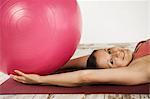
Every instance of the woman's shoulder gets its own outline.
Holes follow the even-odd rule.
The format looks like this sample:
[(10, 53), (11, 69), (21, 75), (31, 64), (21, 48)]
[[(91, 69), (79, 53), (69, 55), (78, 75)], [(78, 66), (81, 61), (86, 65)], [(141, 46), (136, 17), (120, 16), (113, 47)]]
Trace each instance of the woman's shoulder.
[(138, 73), (138, 75), (143, 77), (143, 81), (144, 79), (146, 83), (150, 83), (150, 55), (148, 55), (134, 60), (129, 64), (128, 68), (130, 71), (134, 71), (134, 72)]
[[(147, 64), (150, 64), (150, 55), (146, 55), (146, 56), (141, 57), (141, 60), (145, 61)], [(150, 66), (149, 65), (149, 67), (150, 67)]]
[(131, 64), (135, 63), (133, 64), (141, 62), (143, 63), (147, 63), (150, 64), (150, 55), (147, 55), (133, 60), (132, 61), (129, 65), (133, 65)]
[(146, 70), (150, 69), (150, 55), (146, 55), (148, 56), (145, 56), (138, 58), (134, 60), (132, 60), (132, 62), (127, 66), (133, 68), (140, 71), (142, 70)]

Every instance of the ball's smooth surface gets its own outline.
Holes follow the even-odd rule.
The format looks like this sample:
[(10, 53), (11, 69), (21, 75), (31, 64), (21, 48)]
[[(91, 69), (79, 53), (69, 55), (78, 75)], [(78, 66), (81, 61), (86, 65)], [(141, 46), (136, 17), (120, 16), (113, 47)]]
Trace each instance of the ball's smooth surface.
[(79, 8), (76, 0), (2, 0), (0, 4), (0, 66), (0, 70), (8, 74), (13, 73), (14, 69), (20, 70), (26, 73), (35, 73), (43, 75), (51, 73), (59, 68), (65, 64), (71, 57), (73, 55), (80, 40), (81, 24), (81, 18)]

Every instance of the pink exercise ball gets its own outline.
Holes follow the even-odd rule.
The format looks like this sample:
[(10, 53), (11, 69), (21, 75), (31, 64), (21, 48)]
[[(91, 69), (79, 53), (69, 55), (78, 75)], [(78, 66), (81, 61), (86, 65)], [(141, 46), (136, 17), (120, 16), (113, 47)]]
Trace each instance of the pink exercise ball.
[(64, 65), (71, 57), (74, 53), (79, 43), (81, 34), (81, 16), (79, 7), (76, 0), (1, 0), (0, 3), (0, 70), (5, 73), (10, 74), (10, 73), (14, 74), (14, 70), (20, 70), (26, 73), (34, 73), (44, 75), (52, 73)]

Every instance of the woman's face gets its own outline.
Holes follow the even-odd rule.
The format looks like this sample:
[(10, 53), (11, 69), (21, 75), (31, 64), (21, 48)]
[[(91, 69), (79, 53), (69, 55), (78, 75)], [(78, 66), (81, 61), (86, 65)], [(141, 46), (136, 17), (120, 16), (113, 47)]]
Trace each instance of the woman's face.
[(117, 47), (111, 47), (113, 48), (100, 49), (94, 53), (94, 55), (96, 58), (97, 67), (100, 68), (113, 68), (126, 66), (131, 62), (132, 58), (132, 52), (128, 49)]

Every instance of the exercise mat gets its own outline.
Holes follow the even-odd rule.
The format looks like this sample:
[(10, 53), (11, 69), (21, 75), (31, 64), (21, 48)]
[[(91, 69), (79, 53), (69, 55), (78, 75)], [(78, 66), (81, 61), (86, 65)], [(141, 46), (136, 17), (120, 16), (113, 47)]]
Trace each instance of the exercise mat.
[(132, 93), (140, 94), (140, 93), (144, 94), (148, 94), (150, 92), (149, 89), (150, 85), (149, 84), (137, 85), (131, 86), (115, 85), (92, 85), (76, 87), (64, 87), (48, 85), (29, 85), (20, 83), (15, 81), (11, 78), (10, 77), (7, 81), (0, 86), (0, 94), (118, 94), (116, 93), (123, 94), (134, 94)]

